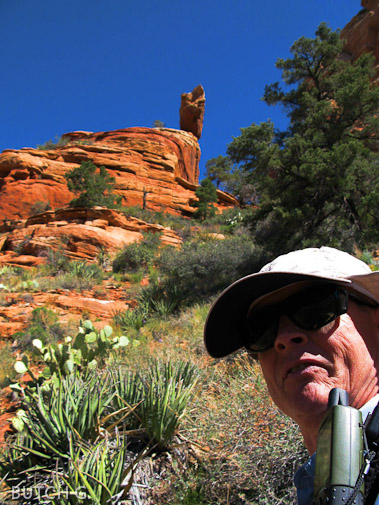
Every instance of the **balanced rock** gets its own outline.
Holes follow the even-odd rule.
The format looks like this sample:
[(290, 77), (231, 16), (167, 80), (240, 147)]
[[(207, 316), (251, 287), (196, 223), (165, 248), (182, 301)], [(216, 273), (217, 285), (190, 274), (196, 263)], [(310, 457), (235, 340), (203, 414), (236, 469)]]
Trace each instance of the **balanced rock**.
[(198, 85), (191, 93), (184, 93), (181, 95), (180, 118), (180, 129), (194, 134), (196, 138), (200, 138), (202, 133), (205, 105), (205, 93), (202, 86)]

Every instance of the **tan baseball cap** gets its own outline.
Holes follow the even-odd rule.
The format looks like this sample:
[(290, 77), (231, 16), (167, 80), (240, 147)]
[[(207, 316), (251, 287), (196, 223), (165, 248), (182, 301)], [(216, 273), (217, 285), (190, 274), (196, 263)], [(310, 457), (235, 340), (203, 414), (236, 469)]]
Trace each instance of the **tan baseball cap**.
[(251, 274), (238, 280), (225, 289), (212, 305), (205, 324), (204, 335), (205, 346), (211, 357), (220, 358), (228, 355), (243, 347), (246, 317), (252, 304), (261, 303), (268, 297), (276, 301), (271, 303), (277, 303), (296, 291), (302, 286), (316, 284), (333, 284), (340, 285), (371, 303), (379, 305), (379, 272), (372, 272), (367, 264), (345, 252), (329, 247), (300, 249), (281, 256), (265, 266), (258, 272)]

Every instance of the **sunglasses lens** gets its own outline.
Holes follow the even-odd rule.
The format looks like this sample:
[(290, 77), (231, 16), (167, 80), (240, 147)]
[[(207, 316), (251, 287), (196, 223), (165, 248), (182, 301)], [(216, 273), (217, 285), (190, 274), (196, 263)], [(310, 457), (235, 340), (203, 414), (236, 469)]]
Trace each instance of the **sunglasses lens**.
[(250, 350), (256, 352), (262, 352), (272, 347), (278, 332), (279, 320), (283, 313), (294, 323), (302, 329), (313, 330), (319, 329), (332, 321), (347, 311), (347, 304), (348, 296), (346, 292), (333, 286), (323, 286), (310, 289), (297, 294), (291, 297), (278, 305), (266, 308), (259, 312), (251, 314), (247, 320), (247, 331), (248, 335), (246, 339), (245, 346)]
[(318, 329), (330, 323), (347, 310), (347, 295), (344, 291), (337, 289), (322, 288), (308, 293), (310, 298), (308, 302), (304, 304), (304, 297), (307, 293), (302, 293), (303, 304), (300, 304), (300, 299), (295, 299), (289, 302), (289, 307), (285, 312), (294, 323), (301, 328), (309, 330), (313, 330)]

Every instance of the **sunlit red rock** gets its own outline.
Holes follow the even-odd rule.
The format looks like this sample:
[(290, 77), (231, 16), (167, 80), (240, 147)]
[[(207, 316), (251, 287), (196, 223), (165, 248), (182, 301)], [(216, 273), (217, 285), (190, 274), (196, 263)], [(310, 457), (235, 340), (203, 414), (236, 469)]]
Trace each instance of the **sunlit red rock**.
[(193, 133), (198, 140), (201, 137), (203, 125), (205, 105), (205, 93), (202, 86), (198, 85), (191, 93), (184, 93), (181, 95), (180, 118), (180, 129), (186, 131)]
[[(78, 208), (69, 208), (42, 213), (26, 220), (14, 223), (13, 229), (9, 230), (9, 225), (0, 227), (0, 233), (6, 230), (0, 255), (0, 264), (19, 265), (35, 265), (42, 261), (48, 250), (60, 251), (69, 258), (76, 259), (95, 260), (101, 250), (113, 256), (126, 245), (139, 240), (143, 238), (142, 232), (160, 233), (162, 245), (180, 246), (182, 240), (174, 231), (157, 224), (147, 223), (134, 217), (127, 216), (121, 212), (100, 207), (90, 209)], [(16, 250), (20, 257), (15, 257)], [(30, 257), (38, 257), (34, 261)]]
[(375, 56), (375, 65), (379, 72), (379, 0), (362, 0), (361, 4), (363, 8), (344, 28), (341, 33), (341, 37), (345, 40), (344, 53), (344, 57), (355, 59), (365, 52), (372, 52)]
[(49, 150), (26, 148), (19, 150), (5, 150), (0, 156), (0, 219), (21, 219), (30, 216), (36, 203), (48, 203), (53, 210), (65, 206), (75, 197), (68, 189), (64, 175), (84, 161), (91, 161), (97, 166), (105, 166), (109, 174), (116, 179), (115, 193), (121, 195), (124, 206), (140, 206), (155, 211), (163, 211), (179, 215), (191, 215), (194, 210), (191, 204), (195, 198), (194, 191), (198, 185), (200, 150), (196, 137), (191, 133), (167, 128), (129, 128), (108, 132), (91, 133), (87, 132), (74, 132), (62, 136), (68, 144)]

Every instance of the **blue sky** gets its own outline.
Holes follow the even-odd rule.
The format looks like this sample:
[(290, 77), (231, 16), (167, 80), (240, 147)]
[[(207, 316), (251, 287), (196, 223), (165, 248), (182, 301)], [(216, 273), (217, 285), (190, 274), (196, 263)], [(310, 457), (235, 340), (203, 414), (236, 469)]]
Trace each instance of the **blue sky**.
[(240, 133), (240, 128), (272, 118), (277, 127), (286, 121), (280, 109), (266, 106), (261, 100), (265, 85), (280, 79), (280, 73), (275, 67), (276, 58), (289, 56), (289, 46), (302, 35), (312, 37), (319, 23), (325, 21), (334, 29), (344, 27), (361, 8), (360, 0), (273, 0), (269, 2), (250, 0), (142, 0), (136, 1), (125, 0), (0, 0), (1, 29), (0, 34), (0, 152), (7, 148), (35, 147), (64, 133), (77, 130), (104, 131), (135, 126), (152, 126), (154, 120), (163, 121), (167, 127), (179, 128), (180, 95), (201, 83), (205, 89), (206, 101), (203, 135), (200, 141), (202, 174), (207, 160), (225, 152), (227, 144)]

